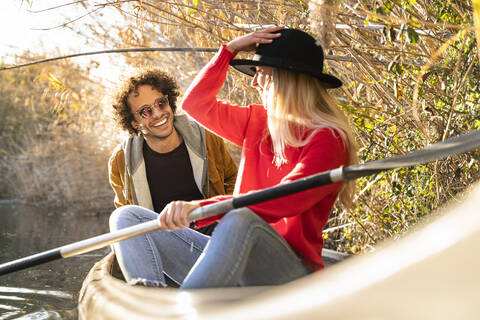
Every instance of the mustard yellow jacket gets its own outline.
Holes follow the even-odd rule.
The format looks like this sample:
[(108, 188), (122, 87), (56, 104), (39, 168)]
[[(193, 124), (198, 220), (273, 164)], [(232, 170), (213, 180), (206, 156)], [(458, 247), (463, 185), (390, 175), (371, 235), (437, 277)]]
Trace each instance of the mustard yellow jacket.
[[(185, 142), (191, 162), (196, 184), (205, 198), (222, 194), (231, 194), (234, 188), (237, 172), (237, 167), (226, 149), (222, 139), (207, 131), (191, 120), (185, 115), (175, 115), (174, 126), (183, 138)], [(143, 147), (144, 139), (142, 135), (130, 137), (116, 147), (109, 160), (109, 181), (115, 193), (114, 203), (116, 207), (128, 204), (135, 204), (154, 210), (146, 176), (145, 163), (143, 157)]]

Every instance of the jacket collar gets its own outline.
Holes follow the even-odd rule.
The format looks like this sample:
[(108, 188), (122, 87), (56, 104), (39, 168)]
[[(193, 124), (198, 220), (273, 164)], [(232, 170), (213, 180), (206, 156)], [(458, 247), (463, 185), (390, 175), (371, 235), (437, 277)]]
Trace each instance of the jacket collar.
[[(144, 137), (140, 135), (138, 136), (132, 136), (128, 138), (122, 143), (125, 159), (125, 183), (126, 194), (130, 188), (132, 198), (134, 203), (153, 210), (152, 201), (146, 175), (146, 170), (143, 155), (143, 149)], [(209, 186), (209, 181), (207, 177), (208, 167), (205, 130), (196, 123), (190, 120), (185, 114), (181, 115), (175, 115), (174, 120), (174, 126), (182, 137), (186, 145), (193, 171), (195, 181), (201, 193), (205, 196), (208, 194)]]

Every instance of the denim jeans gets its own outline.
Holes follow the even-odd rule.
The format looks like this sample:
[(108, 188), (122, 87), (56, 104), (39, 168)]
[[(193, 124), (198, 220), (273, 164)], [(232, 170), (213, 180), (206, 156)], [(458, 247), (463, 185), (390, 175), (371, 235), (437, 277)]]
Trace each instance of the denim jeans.
[[(285, 240), (267, 223), (246, 207), (229, 212), (222, 218), (211, 237), (199, 233), (189, 228), (173, 231), (155, 231), (132, 238), (113, 245), (120, 267), (127, 281), (132, 284), (140, 283), (149, 286), (166, 286), (166, 276), (186, 289), (201, 288), (283, 284), (311, 273)], [(157, 213), (138, 206), (122, 206), (114, 211), (110, 219), (110, 227), (113, 231), (158, 218)]]

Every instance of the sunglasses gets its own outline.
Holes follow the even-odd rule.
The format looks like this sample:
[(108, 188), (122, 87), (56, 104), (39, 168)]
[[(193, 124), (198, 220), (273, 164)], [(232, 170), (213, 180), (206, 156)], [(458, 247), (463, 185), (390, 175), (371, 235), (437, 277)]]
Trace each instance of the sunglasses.
[(154, 106), (157, 110), (161, 110), (166, 107), (169, 103), (168, 96), (166, 95), (155, 100), (155, 102), (151, 105), (147, 105), (136, 111), (136, 113), (140, 115), (142, 118), (146, 119), (150, 118), (153, 114), (153, 110)]

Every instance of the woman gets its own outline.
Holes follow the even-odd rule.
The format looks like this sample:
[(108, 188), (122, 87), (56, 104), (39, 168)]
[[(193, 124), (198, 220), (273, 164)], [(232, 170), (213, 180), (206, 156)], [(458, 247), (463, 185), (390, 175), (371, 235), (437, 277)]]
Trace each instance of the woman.
[[(208, 129), (242, 147), (242, 154), (234, 196), (292, 181), (320, 172), (351, 164), (355, 161), (355, 146), (346, 119), (326, 90), (341, 86), (341, 81), (323, 72), (323, 52), (312, 37), (302, 31), (273, 27), (238, 38), (223, 46), (217, 54), (202, 70), (187, 91), (182, 104), (182, 109)], [(181, 288), (195, 288), (282, 284), (323, 268), (321, 253), (323, 245), (322, 230), (339, 193), (341, 202), (348, 203), (352, 193), (352, 188), (336, 183), (240, 209), (233, 210), (223, 215), (197, 221), (197, 228), (221, 219), (211, 238), (188, 229), (188, 214), (197, 207), (227, 199), (232, 196), (223, 196), (192, 202), (175, 201), (169, 204), (158, 216), (163, 230), (142, 236), (143, 245), (128, 245), (129, 239), (116, 246), (115, 250), (124, 274), (130, 282), (142, 282), (148, 285), (165, 285), (165, 275), (179, 284)], [(254, 76), (251, 85), (259, 91), (264, 104), (241, 107), (217, 100), (216, 96), (224, 82), (229, 64), (241, 71)], [(123, 207), (114, 213), (111, 225), (114, 230), (155, 218), (155, 214), (139, 207)], [(258, 46), (253, 60), (231, 60), (238, 52), (254, 50)], [(148, 252), (149, 261), (135, 262), (134, 253)]]

